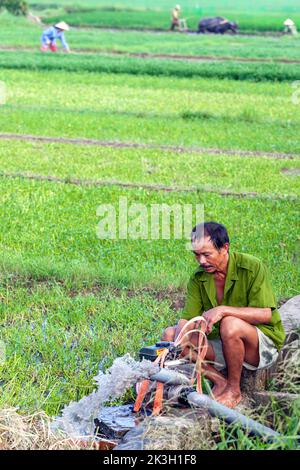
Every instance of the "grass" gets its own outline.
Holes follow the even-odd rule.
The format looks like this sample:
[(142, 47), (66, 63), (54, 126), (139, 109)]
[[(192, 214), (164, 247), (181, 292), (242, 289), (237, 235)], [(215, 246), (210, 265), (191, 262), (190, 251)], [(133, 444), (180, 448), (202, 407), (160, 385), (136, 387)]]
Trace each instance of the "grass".
[(285, 81), (289, 82), (299, 80), (300, 74), (300, 64), (260, 63), (226, 62), (228, 61), (212, 62), (190, 62), (188, 63), (174, 60), (158, 59), (145, 59), (130, 57), (116, 57), (108, 54), (105, 56), (94, 56), (90, 54), (81, 54), (80, 56), (68, 55), (59, 55), (61, 56), (28, 52), (25, 54), (19, 51), (14, 52), (2, 51), (0, 59), (0, 69), (7, 69), (40, 70), (44, 71), (59, 70), (71, 72), (122, 73), (137, 75), (163, 76), (183, 78), (189, 78), (198, 77), (242, 80), (246, 80), (258, 82), (263, 81)]
[[(75, 25), (83, 25), (103, 27), (168, 29), (169, 25), (170, 11), (175, 5), (169, 0), (155, 4), (146, 0), (136, 3), (128, 2), (128, 0), (107, 2), (107, 0), (98, 2), (92, 1), (84, 2), (80, 1), (76, 3), (65, 1), (58, 4), (54, 2), (44, 2), (38, 1), (33, 3), (47, 21), (51, 22), (63, 19)], [(198, 5), (193, 1), (189, 0), (183, 0), (181, 4), (182, 8), (182, 16), (187, 17), (190, 29), (196, 29), (199, 19), (205, 16), (225, 16), (239, 23), (241, 30), (248, 31), (282, 31), (284, 19), (291, 15), (296, 23), (300, 20), (296, 0), (290, 1), (270, 2), (264, 2), (257, 0), (247, 7), (247, 14), (245, 14), (244, 2), (237, 0), (233, 2), (217, 0), (213, 2), (203, 1)], [(44, 3), (48, 6), (48, 11), (42, 9)], [(64, 14), (63, 6), (68, 14)], [(58, 12), (59, 16), (55, 16)]]
[[(211, 156), (206, 154), (200, 155), (147, 150), (139, 150), (89, 147), (84, 148), (80, 145), (60, 144), (48, 144), (28, 142), (15, 142), (7, 140), (2, 143), (0, 151), (0, 159), (1, 171), (5, 173), (14, 173), (19, 172), (30, 175), (52, 176), (68, 180), (74, 178), (83, 181), (115, 181), (145, 184), (167, 185), (183, 187), (197, 187), (212, 190), (226, 190), (236, 192), (256, 192), (260, 195), (270, 195), (270, 197), (299, 196), (299, 184), (297, 176), (290, 176), (282, 171), (300, 169), (300, 160), (285, 161), (267, 158), (258, 158), (254, 166), (252, 157), (227, 156), (221, 155)], [(10, 159), (6, 159), (9, 153)]]
[[(164, 326), (166, 314), (170, 315), (167, 301), (160, 302), (145, 294), (130, 299), (125, 293), (118, 297), (105, 288), (96, 295), (80, 293), (71, 296), (68, 291), (56, 284), (45, 283), (32, 289), (13, 286), (2, 289), (1, 335), (7, 346), (7, 360), (1, 372), (2, 393), (0, 401), (1, 405), (19, 406), (24, 413), (42, 409), (50, 415), (57, 415), (63, 405), (88, 393), (93, 389), (92, 377), (97, 374), (100, 358), (102, 358), (102, 367), (108, 367), (114, 358), (129, 351), (136, 354), (138, 345), (142, 346), (145, 341), (154, 341)], [(144, 326), (141, 330), (141, 320)]]
[[(271, 10), (276, 11), (283, 12), (287, 11), (292, 12), (298, 10), (298, 4), (297, 0), (277, 0), (275, 5), (272, 0), (253, 0), (249, 6), (249, 11), (267, 11)], [(76, 8), (80, 8), (84, 6), (91, 7), (121, 7), (119, 6), (129, 7), (136, 4), (137, 1), (127, 0), (62, 0), (58, 3), (63, 6), (70, 6)], [(223, 8), (230, 9), (234, 8), (238, 11), (244, 11), (244, 4), (243, 0), (214, 0), (213, 3), (213, 8), (218, 9), (222, 6)], [(29, 5), (38, 5), (42, 6), (57, 5), (56, 0), (29, 0)], [(174, 6), (174, 2), (171, 0), (160, 0), (159, 5), (154, 9), (169, 9)], [(154, 4), (152, 0), (137, 0), (141, 9), (153, 7)], [(195, 6), (195, 0), (182, 0), (180, 5), (184, 8), (191, 8)], [(201, 5), (198, 7), (205, 8), (212, 7), (212, 3), (211, 0), (202, 0)]]
[[(100, 282), (115, 286), (136, 287), (146, 286), (158, 288), (184, 287), (195, 265), (189, 251), (185, 250), (185, 241), (172, 239), (167, 244), (165, 240), (150, 241), (129, 239), (116, 241), (97, 239), (96, 228), (101, 219), (95, 212), (100, 204), (112, 204), (118, 212), (120, 195), (128, 197), (128, 206), (136, 202), (146, 204), (149, 210), (150, 204), (204, 204), (205, 215), (206, 219), (221, 220), (228, 225), (234, 249), (249, 252), (265, 260), (271, 270), (277, 297), (288, 298), (297, 292), (297, 286), (294, 281), (297, 277), (297, 223), (298, 203), (288, 201), (251, 199), (239, 199), (203, 193), (154, 193), (150, 191), (122, 189), (117, 187), (103, 188), (86, 187), (34, 181), (1, 179), (1, 183), (3, 202), (0, 223), (2, 229), (1, 244), (3, 248), (2, 272), (24, 275), (39, 279), (51, 278), (81, 284), (85, 281), (90, 285)], [(253, 233), (249, 227), (258, 227)], [(285, 227), (291, 227), (287, 234)], [(245, 214), (241, 222), (241, 214)]]
[[(3, 423), (7, 417), (32, 436), (25, 417), (25, 424), (9, 409), (17, 407), (22, 415), (43, 412), (56, 416), (64, 405), (89, 393), (93, 388), (92, 378), (101, 366), (104, 371), (115, 358), (127, 352), (136, 355), (141, 345), (154, 343), (160, 336), (162, 329), (178, 320), (187, 282), (196, 265), (183, 240), (176, 239), (151, 241), (146, 239), (100, 240), (96, 230), (101, 218), (97, 213), (97, 206), (110, 203), (119, 217), (119, 197), (126, 197), (129, 205), (141, 202), (149, 210), (152, 204), (204, 204), (205, 219), (222, 221), (228, 228), (233, 250), (246, 252), (261, 258), (268, 265), (277, 300), (282, 301), (299, 293), (299, 236), (298, 232), (299, 200), (279, 199), (288, 196), (299, 197), (298, 176), (284, 172), (298, 169), (300, 107), (292, 104), (292, 81), (299, 78), (299, 64), (231, 62), (198, 63), (85, 54), (43, 56), (29, 50), (38, 46), (39, 28), (24, 21), (1, 15), (0, 41), (3, 46), (21, 46), (30, 51), (0, 52), (1, 80), (6, 86), (6, 102), (1, 106), (0, 121), (1, 133), (10, 133), (93, 139), (161, 145), (178, 145), (235, 150), (237, 154), (179, 153), (158, 149), (134, 149), (1, 139), (0, 158), (1, 171), (0, 252), (0, 338), (6, 345), (6, 362), (1, 366), (0, 389), (0, 409), (9, 411), (0, 413), (0, 438), (7, 447), (31, 448), (29, 442), (16, 441), (16, 435), (3, 434)], [(84, 48), (97, 52), (112, 51), (264, 58), (299, 59), (298, 38), (204, 37), (162, 34), (113, 33), (93, 30), (71, 31), (68, 37), (74, 50)], [(273, 446), (246, 437), (240, 430), (222, 429), (217, 449), (265, 449)], [(287, 437), (299, 433), (299, 409), (295, 406), (286, 417), (278, 404), (267, 412), (273, 417), (272, 425)], [(144, 188), (96, 187), (95, 180), (116, 180), (129, 183), (196, 187), (196, 191), (155, 192)], [(269, 16), (270, 1), (252, 0), (248, 14), (255, 16), (257, 29), (261, 18)], [(240, 150), (294, 153), (294, 159), (238, 156)], [(271, 8), (280, 16), (294, 16), (297, 4), (280, 0)], [(106, 7), (106, 0), (77, 0), (76, 9)], [(236, 197), (204, 192), (208, 189), (216, 191), (256, 192), (256, 197)], [(243, 14), (242, 1), (230, 2), (221, 2), (227, 13)], [(162, 0), (154, 12), (161, 18), (174, 2)], [(64, 182), (29, 180), (26, 175), (60, 177)], [(58, 6), (41, 0), (37, 9), (43, 5), (54, 14)], [(295, 439), (288, 437), (283, 448), (295, 448)], [(194, 2), (183, 0), (182, 5), (186, 9), (194, 7)], [(293, 372), (290, 368), (284, 380), (293, 381)], [(149, 8), (149, 0), (141, 0), (140, 8)], [(209, 6), (205, 0), (201, 3), (202, 15)], [(121, 8), (137, 8), (124, 0)], [(66, 0), (59, 7), (74, 6)], [(70, 184), (73, 178), (78, 178), (78, 185)], [(52, 446), (45, 435), (45, 447)], [(214, 8), (220, 8), (219, 0), (215, 0)]]
[[(290, 105), (293, 90), (290, 84), (235, 82), (227, 80), (183, 79), (124, 75), (50, 72), (46, 75), (41, 71), (34, 72), (10, 70), (2, 70), (2, 79), (6, 85), (7, 95), (6, 104), (1, 107), (0, 124), (1, 132), (14, 132), (39, 135), (94, 138), (105, 140), (130, 141), (134, 142), (211, 147), (299, 153), (300, 147), (298, 136), (300, 117), (300, 107), (295, 105)], [(175, 107), (174, 96), (179, 96)]]
[[(84, 137), (108, 140), (154, 143), (176, 144), (189, 146), (218, 147), (224, 150), (230, 148), (236, 150), (240, 148), (246, 150), (278, 151), (282, 150), (286, 152), (299, 153), (300, 147), (297, 138), (297, 125), (281, 125), (277, 123), (267, 122), (263, 128), (261, 123), (252, 123), (244, 120), (239, 122), (238, 118), (233, 122), (226, 122), (226, 117), (219, 119), (196, 119), (191, 121), (176, 117), (172, 123), (168, 117), (144, 116), (139, 113), (135, 115), (118, 113), (113, 114), (105, 113), (82, 112), (78, 111), (70, 112), (54, 110), (45, 111), (41, 108), (37, 109), (31, 109), (27, 106), (22, 109), (9, 108), (3, 109), (0, 121), (2, 132), (15, 132), (17, 123), (17, 128), (19, 133), (42, 135), (44, 129), (43, 118), (49, 121), (48, 131), (50, 136)], [(51, 121), (52, 112), (56, 112), (56, 121)], [(81, 128), (83, 115), (85, 119), (85, 129)], [(271, 133), (279, 131), (277, 135)], [(152, 134), (156, 129), (156, 135)]]
[(73, 439), (60, 438), (51, 431), (50, 426), (51, 421), (47, 415), (43, 412), (30, 414), (18, 413), (17, 408), (0, 408), (0, 450), (81, 450), (80, 444)]
[[(121, 9), (118, 11), (108, 11), (104, 9), (102, 10), (81, 11), (51, 16), (47, 17), (43, 16), (43, 21), (47, 23), (55, 23), (61, 20), (68, 22), (71, 26), (84, 27), (115, 28), (118, 29), (156, 30), (160, 31), (169, 29), (170, 25), (170, 13), (167, 11), (156, 11), (146, 10), (142, 12), (139, 10)], [(284, 28), (283, 23), (286, 18), (282, 13), (267, 13), (244, 14), (233, 11), (228, 11), (220, 10), (217, 16), (224, 16), (237, 23), (239, 27), (239, 31), (251, 33), (260, 32), (282, 32)], [(188, 17), (188, 26), (191, 31), (197, 31), (199, 21), (203, 15), (187, 9), (182, 16)], [(293, 19), (298, 26), (300, 23), (300, 15), (293, 12)], [(214, 16), (213, 12), (208, 10), (205, 16)]]

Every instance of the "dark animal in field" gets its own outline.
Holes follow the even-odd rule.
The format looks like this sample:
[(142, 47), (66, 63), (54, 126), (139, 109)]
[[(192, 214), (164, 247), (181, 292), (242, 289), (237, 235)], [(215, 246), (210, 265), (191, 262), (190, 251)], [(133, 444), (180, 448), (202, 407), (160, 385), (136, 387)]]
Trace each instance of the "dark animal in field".
[(232, 33), (237, 33), (238, 27), (237, 23), (231, 22), (225, 18), (221, 17), (214, 17), (212, 18), (205, 18), (200, 21), (198, 25), (198, 33), (206, 33), (206, 32), (218, 34), (223, 34), (229, 31), (234, 32)]

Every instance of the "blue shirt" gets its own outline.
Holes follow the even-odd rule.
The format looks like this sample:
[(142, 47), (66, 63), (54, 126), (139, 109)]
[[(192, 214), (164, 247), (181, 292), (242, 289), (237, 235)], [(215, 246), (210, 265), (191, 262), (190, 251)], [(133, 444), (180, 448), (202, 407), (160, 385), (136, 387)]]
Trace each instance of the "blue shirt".
[(41, 41), (42, 45), (46, 45), (50, 43), (55, 44), (57, 39), (59, 39), (65, 49), (69, 49), (69, 47), (65, 39), (64, 32), (59, 30), (54, 26), (50, 27), (44, 31), (41, 37)]

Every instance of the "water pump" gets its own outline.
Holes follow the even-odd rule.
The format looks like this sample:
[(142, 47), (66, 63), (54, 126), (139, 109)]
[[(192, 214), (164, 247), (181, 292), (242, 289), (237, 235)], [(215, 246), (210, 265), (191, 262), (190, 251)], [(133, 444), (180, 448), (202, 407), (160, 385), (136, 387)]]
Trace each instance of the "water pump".
[(159, 341), (155, 345), (143, 347), (139, 352), (140, 360), (145, 359), (154, 362), (161, 353), (166, 349), (168, 349), (168, 353), (166, 357), (166, 361), (179, 359), (182, 350), (179, 346), (175, 346), (174, 342)]

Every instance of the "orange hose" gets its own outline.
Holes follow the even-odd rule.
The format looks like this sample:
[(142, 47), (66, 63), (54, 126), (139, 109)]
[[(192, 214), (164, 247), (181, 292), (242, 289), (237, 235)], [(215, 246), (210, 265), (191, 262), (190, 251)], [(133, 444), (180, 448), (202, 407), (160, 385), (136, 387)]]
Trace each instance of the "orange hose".
[[(138, 392), (136, 400), (134, 406), (133, 411), (136, 412), (140, 411), (143, 402), (149, 388), (151, 381), (148, 379), (144, 380), (138, 384)], [(159, 356), (158, 356), (154, 362), (155, 364), (159, 364), (160, 363), (162, 358), (161, 357), (162, 355), (166, 356), (168, 351), (166, 348)]]
[(146, 379), (147, 380), (144, 380), (140, 383), (139, 388), (138, 394), (134, 405), (133, 411), (136, 412), (140, 411), (143, 401), (148, 390), (150, 384), (150, 380)]
[(163, 400), (164, 384), (161, 382), (157, 382), (156, 390), (153, 407), (153, 411), (152, 415), (154, 416), (158, 416), (161, 412), (163, 407)]

